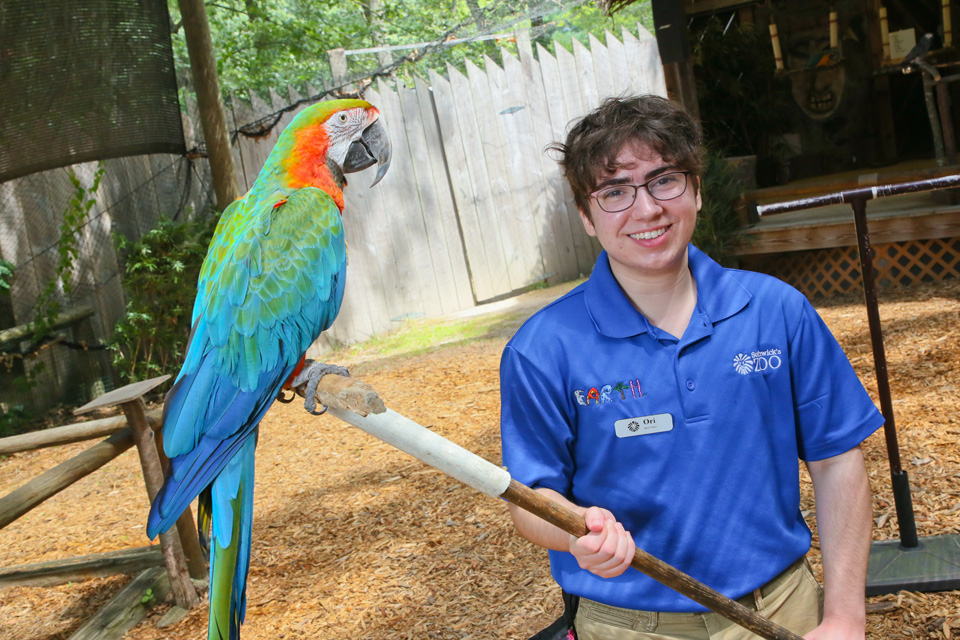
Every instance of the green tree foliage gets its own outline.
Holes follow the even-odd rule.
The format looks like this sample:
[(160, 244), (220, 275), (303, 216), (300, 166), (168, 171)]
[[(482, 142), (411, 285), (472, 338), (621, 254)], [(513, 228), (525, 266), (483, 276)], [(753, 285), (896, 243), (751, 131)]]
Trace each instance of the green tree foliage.
[(609, 31), (619, 38), (623, 27), (636, 35), (638, 23), (651, 33), (654, 32), (653, 18), (649, 0), (639, 0), (610, 16), (605, 16), (592, 0), (574, 9), (567, 11), (557, 11), (550, 14), (546, 25), (548, 30), (539, 39), (548, 50), (552, 50), (551, 41), (555, 40), (570, 49), (572, 45), (572, 40), (576, 39), (585, 45), (590, 34), (605, 42), (604, 31)]
[[(338, 47), (351, 50), (383, 46), (438, 43), (424, 51), (409, 49), (391, 52), (394, 62), (409, 57), (394, 69), (394, 75), (425, 77), (429, 68), (443, 73), (448, 62), (463, 69), (464, 59), (480, 62), (484, 53), (496, 57), (499, 46), (516, 49), (511, 41), (486, 40), (452, 46), (439, 46), (443, 41), (493, 34), (511, 34), (518, 28), (532, 29), (546, 47), (554, 38), (568, 45), (573, 37), (585, 42), (591, 33), (602, 40), (605, 28), (618, 35), (622, 25), (635, 32), (638, 21), (653, 29), (649, 0), (641, 0), (609, 17), (603, 15), (592, 0), (273, 0), (217, 0), (206, 4), (222, 90), (227, 95), (248, 90), (264, 93), (269, 88), (281, 90), (288, 84), (302, 90), (307, 81), (318, 88), (331, 81), (327, 52)], [(167, 0), (173, 23), (174, 50), (182, 87), (189, 85), (189, 63), (176, 0)], [(349, 56), (350, 75), (360, 78), (383, 65), (374, 54)]]
[(157, 227), (134, 243), (118, 235), (116, 240), (118, 249), (124, 259), (123, 287), (128, 300), (124, 316), (117, 324), (107, 345), (114, 351), (113, 364), (124, 382), (132, 382), (174, 372), (181, 362), (188, 340), (191, 316), (199, 273), (214, 228), (212, 220), (180, 222), (162, 218)]

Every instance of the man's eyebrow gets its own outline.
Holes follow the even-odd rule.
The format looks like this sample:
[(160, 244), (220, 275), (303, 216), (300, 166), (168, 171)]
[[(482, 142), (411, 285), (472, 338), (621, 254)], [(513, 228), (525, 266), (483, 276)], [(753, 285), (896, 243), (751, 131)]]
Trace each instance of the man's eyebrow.
[(631, 184), (632, 182), (630, 178), (626, 176), (621, 177), (611, 177), (604, 180), (599, 183), (594, 187), (594, 191), (602, 189), (609, 186), (613, 186), (625, 184)]
[[(631, 178), (624, 176), (619, 177), (610, 177), (600, 182), (594, 188), (594, 192), (609, 186), (613, 186), (625, 184), (632, 184)], [(681, 170), (679, 166), (671, 164), (659, 167), (649, 172), (645, 176), (645, 180), (648, 181), (653, 179), (662, 174)]]
[(665, 165), (651, 171), (646, 174), (645, 179), (649, 181), (650, 180), (664, 173), (673, 172), (681, 170), (679, 166), (671, 164), (672, 165)]

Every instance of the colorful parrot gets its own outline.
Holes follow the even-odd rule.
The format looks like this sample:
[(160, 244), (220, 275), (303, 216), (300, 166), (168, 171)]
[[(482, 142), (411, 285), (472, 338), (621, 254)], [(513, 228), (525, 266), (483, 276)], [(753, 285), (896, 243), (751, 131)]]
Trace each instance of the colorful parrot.
[(307, 349), (337, 317), (344, 291), (346, 248), (342, 218), (344, 175), (379, 164), (374, 186), (385, 175), (390, 163), (390, 145), (377, 108), (362, 100), (341, 100), (315, 104), (299, 114), (282, 133), (250, 191), (226, 208), (219, 222), (202, 267), (185, 362), (165, 402), (162, 430), (164, 450), (171, 461), (165, 482), (152, 503), (146, 530), (151, 539), (170, 528), (199, 494), (198, 522), (201, 535), (210, 525), (210, 581), (208, 639), (236, 639), (245, 614), (245, 588), (250, 558), (255, 451), (259, 422), (284, 387), (307, 385), (305, 409), (315, 414), (315, 388), (321, 376), (329, 372), (346, 373), (345, 369), (303, 359)]

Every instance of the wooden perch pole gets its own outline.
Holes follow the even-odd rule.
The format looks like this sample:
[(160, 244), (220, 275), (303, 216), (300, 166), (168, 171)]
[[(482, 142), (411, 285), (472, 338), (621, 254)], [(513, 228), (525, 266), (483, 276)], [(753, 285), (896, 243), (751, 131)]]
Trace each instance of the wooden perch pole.
[[(373, 389), (365, 383), (333, 375), (327, 375), (321, 379), (316, 395), (318, 401), (334, 416), (403, 451), (489, 496), (506, 500), (575, 536), (585, 535), (588, 530), (582, 517), (511, 478), (508, 472), (426, 428), (385, 407)], [(760, 636), (769, 640), (802, 640), (799, 636), (781, 627), (638, 548), (631, 566), (665, 585)], [(340, 404), (339, 397), (350, 397), (346, 404)]]

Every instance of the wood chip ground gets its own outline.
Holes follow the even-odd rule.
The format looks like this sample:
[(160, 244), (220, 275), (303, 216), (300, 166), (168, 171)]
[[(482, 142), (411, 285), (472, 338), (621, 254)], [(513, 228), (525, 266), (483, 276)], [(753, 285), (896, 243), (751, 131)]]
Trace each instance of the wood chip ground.
[[(254, 534), (244, 639), (526, 639), (560, 613), (559, 592), (549, 575), (545, 553), (521, 539), (511, 527), (504, 504), (468, 488), (330, 416), (309, 417), (298, 404), (275, 404), (263, 422), (258, 453)], [(957, 398), (960, 391), (960, 281), (881, 293), (881, 309), (903, 464), (910, 475), (919, 536), (960, 534), (960, 419)], [(561, 292), (557, 289), (535, 292), (491, 318), (485, 337), (416, 354), (381, 358), (375, 353), (354, 353), (339, 360), (378, 390), (388, 406), (492, 461), (499, 462), (497, 365), (502, 347), (524, 316)], [(144, 525), (148, 504), (136, 454), (133, 449), (0, 531), (0, 567), (145, 545)], [(119, 577), (46, 588), (12, 587), (0, 590), (0, 639), (64, 640), (131, 578)], [(960, 591), (935, 593), (904, 592), (869, 599), (868, 639), (960, 637)], [(862, 300), (854, 297), (817, 306), (876, 401), (876, 387), (867, 321)], [(898, 537), (882, 430), (867, 440), (865, 450), (874, 493), (875, 540)], [(82, 443), (0, 458), (0, 496), (90, 445)], [(171, 628), (155, 627), (168, 605), (157, 606), (149, 617), (125, 636), (129, 640), (206, 637), (206, 603)], [(813, 512), (812, 487), (803, 476), (803, 510)], [(816, 538), (810, 558), (820, 570)]]

